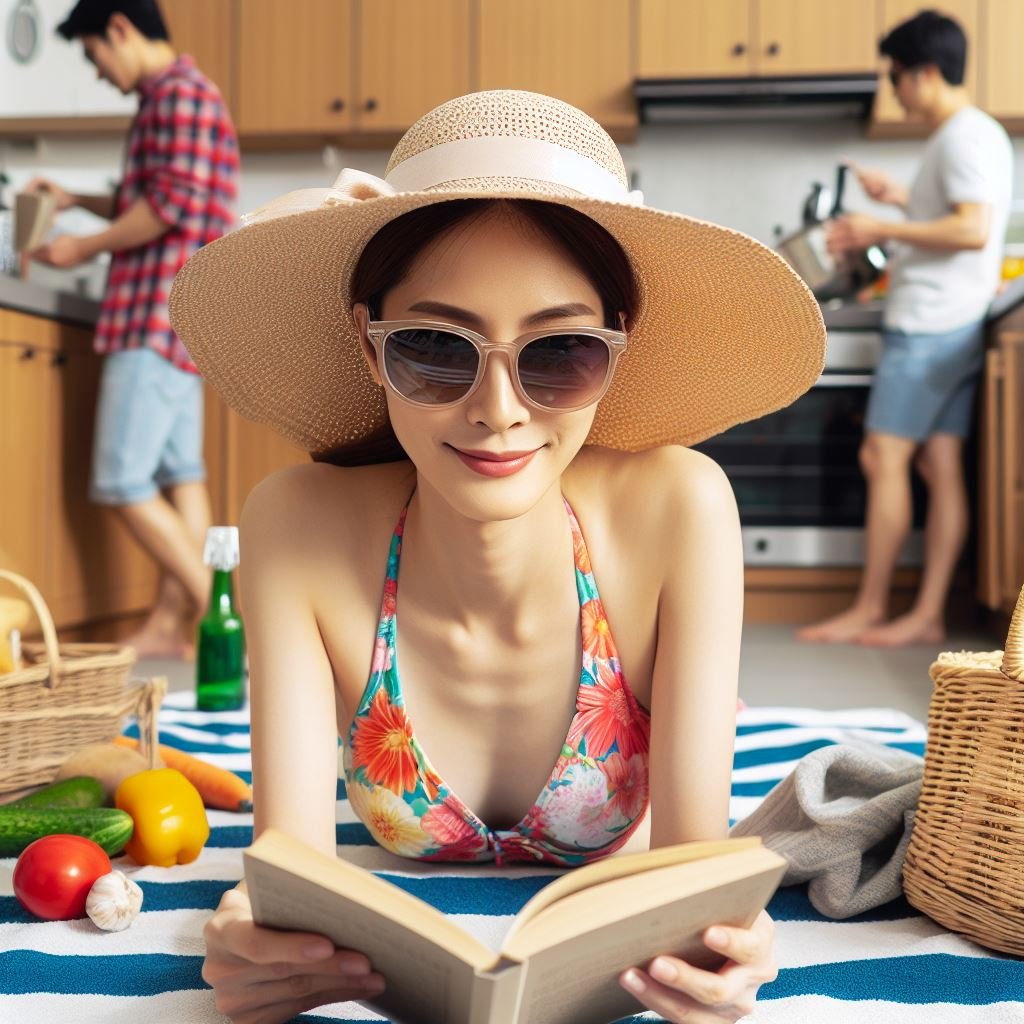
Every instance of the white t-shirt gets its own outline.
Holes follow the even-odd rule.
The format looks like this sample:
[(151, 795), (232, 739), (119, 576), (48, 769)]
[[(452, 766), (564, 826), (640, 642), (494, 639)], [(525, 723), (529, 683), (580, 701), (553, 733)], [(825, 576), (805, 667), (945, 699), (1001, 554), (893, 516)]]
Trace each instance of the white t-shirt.
[(982, 319), (998, 287), (1012, 193), (1013, 171), (1013, 149), (1006, 132), (991, 116), (970, 105), (946, 120), (928, 140), (920, 167), (908, 194), (907, 219), (913, 221), (927, 221), (950, 215), (954, 203), (976, 202), (989, 204), (992, 208), (989, 237), (983, 250), (945, 251), (897, 243), (890, 264), (890, 279), (883, 320), (886, 327), (912, 333), (944, 333)]

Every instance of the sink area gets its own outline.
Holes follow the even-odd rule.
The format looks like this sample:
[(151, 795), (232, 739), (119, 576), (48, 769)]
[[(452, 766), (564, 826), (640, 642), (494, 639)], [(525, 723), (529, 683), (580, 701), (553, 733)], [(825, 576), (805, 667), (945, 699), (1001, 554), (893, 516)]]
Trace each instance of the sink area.
[(95, 324), (99, 314), (100, 304), (96, 299), (12, 276), (0, 274), (0, 307), (18, 310), (29, 314), (68, 322), (90, 327)]

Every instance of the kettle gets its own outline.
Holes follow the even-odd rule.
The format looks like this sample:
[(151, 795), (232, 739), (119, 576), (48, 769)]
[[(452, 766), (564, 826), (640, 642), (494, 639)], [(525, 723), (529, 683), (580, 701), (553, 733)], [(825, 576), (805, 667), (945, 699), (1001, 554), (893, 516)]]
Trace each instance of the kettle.
[(827, 206), (827, 189), (819, 183), (815, 182), (803, 208), (804, 227), (779, 242), (776, 249), (805, 281), (819, 301), (849, 298), (879, 278), (886, 267), (887, 257), (881, 246), (874, 245), (861, 252), (849, 252), (836, 261), (828, 251), (825, 240), (827, 222), (843, 215), (842, 199), (849, 170), (847, 164), (840, 164), (837, 169), (835, 188), (831, 207), (826, 216), (822, 217), (823, 206)]

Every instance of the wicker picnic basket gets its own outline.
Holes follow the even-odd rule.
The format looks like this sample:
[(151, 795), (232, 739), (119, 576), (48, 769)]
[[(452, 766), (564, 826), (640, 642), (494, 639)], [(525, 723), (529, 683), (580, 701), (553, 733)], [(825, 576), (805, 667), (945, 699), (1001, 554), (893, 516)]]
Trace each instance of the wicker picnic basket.
[(63, 761), (80, 746), (112, 739), (121, 732), (127, 714), (138, 718), (141, 750), (154, 767), (157, 747), (157, 717), (167, 681), (158, 678), (130, 685), (127, 678), (136, 658), (131, 647), (96, 643), (58, 644), (52, 617), (39, 591), (26, 579), (10, 571), (0, 570), (0, 577), (22, 590), (34, 609), (42, 630), (43, 642), (23, 645), (26, 667), (0, 676), (0, 795), (52, 781)]
[(928, 735), (922, 792), (902, 873), (907, 901), (942, 925), (988, 948), (1024, 957), (1024, 589), (1013, 614), (1004, 651), (943, 653), (929, 669), (935, 687), (929, 708)]

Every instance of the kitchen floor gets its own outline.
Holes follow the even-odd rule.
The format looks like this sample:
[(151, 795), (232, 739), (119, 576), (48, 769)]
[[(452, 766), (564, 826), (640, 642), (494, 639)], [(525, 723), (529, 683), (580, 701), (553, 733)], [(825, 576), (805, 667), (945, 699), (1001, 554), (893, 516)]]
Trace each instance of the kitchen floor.
[[(886, 650), (847, 646), (802, 645), (794, 640), (792, 626), (754, 624), (744, 627), (740, 677), (740, 695), (750, 706), (795, 706), (822, 709), (885, 707), (901, 710), (922, 721), (926, 720), (932, 685), (927, 670), (939, 650), (926, 647)], [(187, 662), (150, 659), (138, 662), (136, 675), (167, 675), (170, 690), (188, 690), (194, 686), (194, 666)], [(990, 650), (1002, 647), (1002, 640), (974, 630), (951, 633), (941, 650)]]

